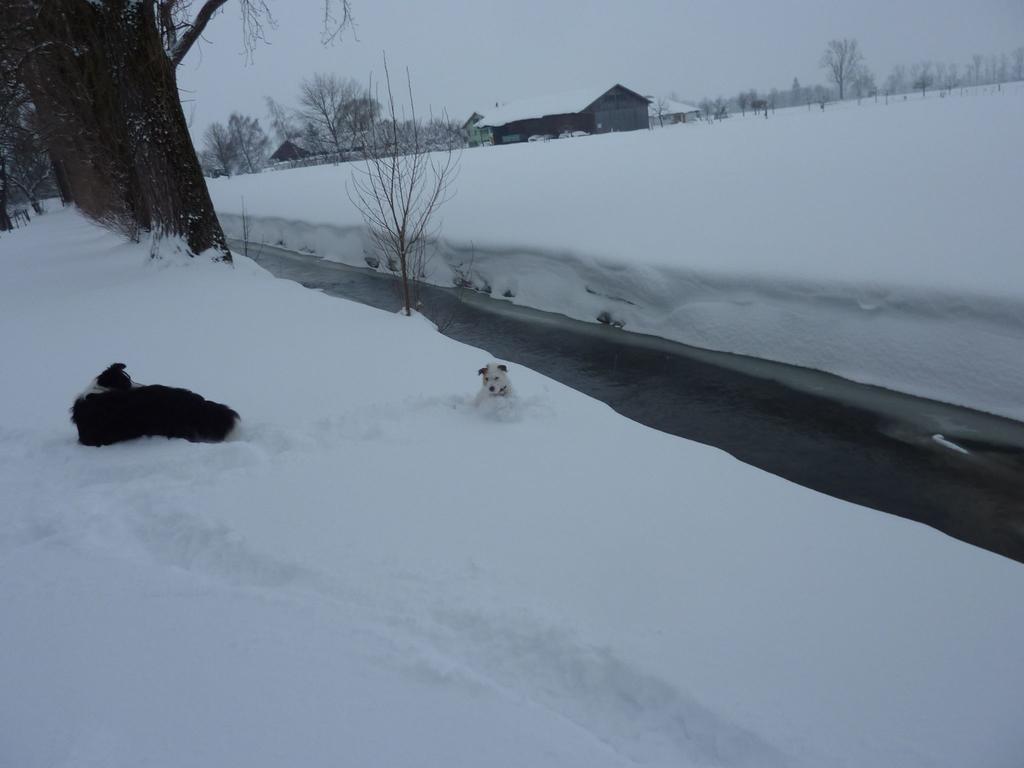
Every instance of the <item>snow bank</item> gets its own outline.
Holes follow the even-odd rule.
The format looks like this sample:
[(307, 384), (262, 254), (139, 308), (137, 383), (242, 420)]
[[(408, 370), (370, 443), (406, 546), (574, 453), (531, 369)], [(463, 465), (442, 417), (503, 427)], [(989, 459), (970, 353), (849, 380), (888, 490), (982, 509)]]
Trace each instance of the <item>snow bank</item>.
[[(467, 150), (463, 153), (457, 195), (443, 210), (443, 239), (433, 251), (431, 281), (447, 285), (459, 273), (499, 298), (593, 322), (599, 317), (635, 330), (710, 349), (758, 356), (835, 373), (848, 378), (1024, 419), (1024, 289), (1024, 254), (1015, 225), (1024, 165), (1016, 140), (1024, 131), (1024, 88), (1016, 84), (999, 92), (969, 91), (967, 96), (833, 106), (826, 111), (784, 110), (768, 120), (756, 117), (581, 139)], [(211, 181), (211, 191), (226, 228), (237, 235), (243, 200), (253, 221), (253, 237), (361, 266), (371, 251), (345, 190), (351, 167), (312, 168)]]
[[(469, 406), (486, 352), (448, 341), (424, 323), (341, 301), (274, 279), (240, 256), (234, 268), (171, 255), (160, 261), (69, 214), (58, 212), (0, 240), (0, 494), (0, 764), (16, 766), (412, 766), (435, 765), (552, 766), (1014, 766), (1024, 751), (1019, 725), (1024, 716), (1024, 568), (919, 525), (816, 494), (744, 465), (722, 452), (643, 428), (583, 396), (516, 365), (510, 370), (519, 398), (494, 410)], [(154, 439), (97, 449), (77, 446), (67, 410), (74, 396), (102, 367), (123, 360), (137, 380), (187, 386), (238, 409), (244, 424), (236, 439), (215, 446)]]

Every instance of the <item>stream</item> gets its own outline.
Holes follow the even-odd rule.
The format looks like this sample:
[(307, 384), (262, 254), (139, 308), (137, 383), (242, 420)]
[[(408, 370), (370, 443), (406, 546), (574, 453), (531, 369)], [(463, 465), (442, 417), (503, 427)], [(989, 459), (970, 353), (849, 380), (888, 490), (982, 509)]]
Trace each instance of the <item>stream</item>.
[[(497, 358), (532, 369), (602, 401), (626, 417), (662, 431), (723, 449), (739, 460), (806, 487), (880, 511), (921, 522), (971, 544), (1024, 563), (1024, 424), (978, 411), (855, 383), (826, 373), (748, 357), (710, 351), (525, 308), (472, 291), (419, 285), (422, 310), (446, 336), (484, 349)], [(275, 275), (333, 295), (394, 312), (402, 305), (395, 278), (267, 245), (249, 244), (249, 257)], [(229, 239), (232, 248), (242, 254), (243, 243)]]

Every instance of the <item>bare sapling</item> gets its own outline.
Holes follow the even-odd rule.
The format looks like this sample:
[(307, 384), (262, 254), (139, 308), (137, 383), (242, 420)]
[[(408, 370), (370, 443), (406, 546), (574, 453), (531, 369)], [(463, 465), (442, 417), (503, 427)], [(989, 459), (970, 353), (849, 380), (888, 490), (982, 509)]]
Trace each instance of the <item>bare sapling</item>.
[(404, 314), (411, 315), (414, 306), (413, 283), (425, 277), (428, 244), (437, 238), (439, 227), (436, 216), (440, 207), (451, 198), (458, 167), (459, 156), (453, 145), (438, 150), (425, 133), (417, 118), (410, 75), (406, 69), (410, 119), (406, 120), (397, 109), (385, 56), (384, 65), (387, 106), (383, 118), (368, 127), (364, 145), (365, 159), (354, 169), (348, 190), (349, 198), (360, 212), (369, 230), (372, 241), (384, 258), (384, 263), (400, 277)]

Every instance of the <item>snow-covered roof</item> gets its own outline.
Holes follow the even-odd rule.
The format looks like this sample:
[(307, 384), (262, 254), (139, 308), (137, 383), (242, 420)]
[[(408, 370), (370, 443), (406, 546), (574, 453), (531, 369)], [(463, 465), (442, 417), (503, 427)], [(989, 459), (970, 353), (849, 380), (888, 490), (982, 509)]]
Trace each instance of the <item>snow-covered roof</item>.
[(615, 86), (598, 88), (587, 88), (557, 93), (511, 102), (493, 109), (477, 122), (477, 127), (496, 127), (520, 120), (544, 117), (550, 115), (572, 114), (580, 112), (610, 90)]
[(650, 117), (657, 117), (658, 112), (657, 107), (660, 101), (663, 105), (663, 115), (682, 114), (686, 114), (699, 111), (699, 107), (686, 103), (670, 99), (660, 99), (656, 97), (648, 97), (653, 99), (649, 105), (648, 110)]
[(463, 123), (462, 128), (467, 129), (476, 125), (477, 122), (481, 119), (482, 115), (478, 112), (474, 111), (468, 119)]

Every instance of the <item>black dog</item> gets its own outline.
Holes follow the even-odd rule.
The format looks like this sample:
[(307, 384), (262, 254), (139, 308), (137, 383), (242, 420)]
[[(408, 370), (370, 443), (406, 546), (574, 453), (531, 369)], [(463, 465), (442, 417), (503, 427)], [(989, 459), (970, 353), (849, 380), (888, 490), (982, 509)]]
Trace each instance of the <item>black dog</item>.
[(225, 405), (209, 401), (189, 390), (158, 385), (138, 385), (132, 382), (122, 363), (115, 363), (100, 374), (88, 389), (76, 399), (71, 410), (71, 419), (78, 429), (80, 443), (91, 446), (102, 446), (146, 436), (159, 436), (183, 438), (195, 442), (222, 442), (240, 420), (237, 412)]

